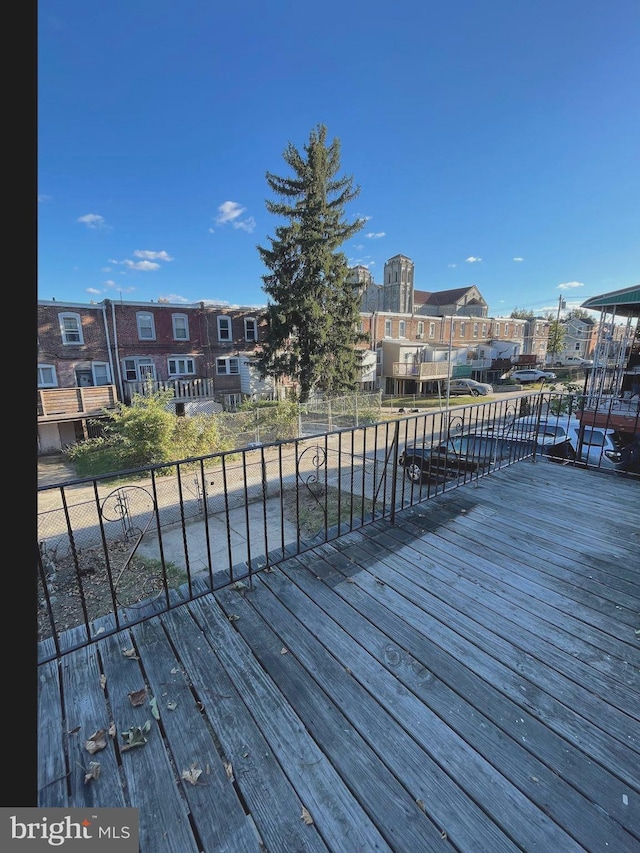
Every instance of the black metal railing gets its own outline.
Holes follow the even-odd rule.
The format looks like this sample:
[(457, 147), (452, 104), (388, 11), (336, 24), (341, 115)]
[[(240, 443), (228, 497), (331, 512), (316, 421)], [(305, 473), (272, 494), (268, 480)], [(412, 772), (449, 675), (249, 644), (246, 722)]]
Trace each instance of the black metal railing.
[[(38, 488), (38, 615), (40, 660), (49, 660), (155, 614), (228, 584), (251, 585), (254, 572), (270, 568), (287, 558), (386, 517), (392, 524), (397, 512), (450, 489), (464, 486), (498, 469), (528, 458), (535, 460), (541, 456), (535, 433), (509, 437), (510, 424), (524, 415), (535, 421), (566, 409), (575, 399), (537, 393), (521, 397), (402, 416), (375, 424), (220, 453)], [(575, 456), (562, 462), (594, 467), (593, 459), (584, 462)]]

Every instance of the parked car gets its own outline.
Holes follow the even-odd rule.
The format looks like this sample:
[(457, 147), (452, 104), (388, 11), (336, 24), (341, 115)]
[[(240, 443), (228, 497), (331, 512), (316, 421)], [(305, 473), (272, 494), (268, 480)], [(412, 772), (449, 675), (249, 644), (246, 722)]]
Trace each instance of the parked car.
[(593, 366), (594, 363), (592, 359), (586, 359), (582, 357), (574, 355), (565, 355), (557, 358), (553, 363), (554, 366), (566, 366), (589, 367)]
[(415, 484), (425, 480), (439, 482), (489, 468), (498, 467), (507, 460), (512, 461), (532, 455), (535, 447), (535, 440), (529, 438), (521, 439), (478, 433), (471, 433), (457, 436), (434, 446), (408, 445), (399, 454), (399, 465), (404, 468), (406, 477)]
[(480, 395), (488, 395), (493, 393), (493, 388), (491, 384), (479, 382), (469, 378), (460, 378), (449, 380), (449, 395), (470, 395), (476, 397)]
[(553, 372), (536, 369), (523, 369), (511, 372), (510, 377), (518, 382), (522, 383), (543, 381), (556, 379), (556, 374)]
[(640, 436), (607, 428), (585, 426), (581, 432), (581, 423), (579, 419), (565, 415), (543, 417), (527, 416), (516, 419), (503, 432), (504, 436), (516, 439), (535, 440), (544, 455), (557, 459), (578, 459), (598, 468), (626, 471), (636, 470), (640, 462)]

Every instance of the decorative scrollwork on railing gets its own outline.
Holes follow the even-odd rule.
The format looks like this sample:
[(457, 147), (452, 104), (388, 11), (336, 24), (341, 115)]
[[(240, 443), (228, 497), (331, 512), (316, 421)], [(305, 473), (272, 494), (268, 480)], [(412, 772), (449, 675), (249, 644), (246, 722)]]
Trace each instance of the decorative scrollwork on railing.
[[(308, 447), (297, 456), (296, 463), (297, 478), (304, 485), (306, 492), (312, 499), (320, 510), (324, 521), (324, 525), (326, 529), (327, 517), (324, 496), (325, 490), (324, 486), (327, 464), (327, 454), (325, 449), (318, 444), (312, 447)], [(299, 531), (308, 534), (313, 534), (318, 531), (309, 529), (307, 525), (299, 525)]]
[(464, 415), (449, 415), (447, 427), (447, 439), (459, 434), (462, 432), (465, 424)]
[(119, 604), (129, 608), (139, 606), (162, 593), (164, 586), (164, 581), (161, 567), (156, 568), (146, 560), (134, 561), (134, 557), (141, 541), (154, 519), (156, 505), (153, 495), (145, 488), (138, 486), (126, 486), (115, 489), (104, 498), (100, 505), (100, 514), (103, 522), (119, 524), (120, 530), (114, 534), (105, 530), (107, 540), (108, 558), (112, 573), (114, 594)]

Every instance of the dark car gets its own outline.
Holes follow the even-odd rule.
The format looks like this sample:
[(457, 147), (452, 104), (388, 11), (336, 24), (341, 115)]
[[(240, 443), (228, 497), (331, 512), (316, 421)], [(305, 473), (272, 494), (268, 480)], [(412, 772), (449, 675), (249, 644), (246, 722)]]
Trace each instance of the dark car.
[(463, 475), (501, 466), (506, 462), (511, 462), (532, 455), (536, 446), (535, 439), (511, 439), (497, 436), (474, 433), (457, 436), (434, 446), (407, 445), (399, 455), (399, 465), (404, 468), (407, 478), (415, 484), (424, 480), (442, 481)]

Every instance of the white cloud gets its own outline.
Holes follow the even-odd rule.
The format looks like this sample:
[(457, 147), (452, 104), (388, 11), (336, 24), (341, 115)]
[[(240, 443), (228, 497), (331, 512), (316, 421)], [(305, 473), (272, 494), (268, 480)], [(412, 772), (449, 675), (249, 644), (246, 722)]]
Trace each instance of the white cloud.
[(453, 268), (457, 267), (457, 264), (453, 263), (452, 264), (448, 264), (448, 268)]
[(255, 227), (256, 223), (255, 219), (252, 217), (245, 218), (247, 219), (236, 222), (232, 222), (232, 225), (234, 228), (243, 230), (249, 233), (252, 233)]
[(215, 220), (216, 224), (223, 225), (230, 223), (233, 228), (243, 230), (250, 233), (254, 230), (256, 223), (254, 217), (248, 217), (244, 220), (240, 219), (246, 208), (234, 201), (224, 201), (218, 208), (218, 214)]
[(157, 263), (149, 261), (140, 261), (136, 262), (129, 259), (124, 259), (121, 263), (130, 269), (140, 271), (154, 271), (160, 269), (161, 265)]
[(189, 300), (181, 296), (173, 294), (168, 294), (167, 296), (159, 297), (158, 301), (164, 301), (174, 303), (189, 303)]
[(242, 207), (239, 203), (231, 201), (224, 201), (218, 208), (218, 214), (216, 218), (216, 224), (224, 224), (232, 221), (242, 215), (246, 208)]
[(101, 291), (95, 288), (86, 288), (85, 291), (86, 293), (96, 295), (100, 295)]
[(525, 259), (521, 257), (515, 257), (514, 256), (513, 261), (517, 262), (521, 262)]
[(575, 281), (571, 281), (573, 282), (562, 283), (558, 285), (558, 289), (563, 290), (571, 289), (579, 287), (584, 287), (584, 283), (579, 282)]
[(153, 260), (172, 261), (173, 259), (165, 250), (157, 252), (156, 251), (140, 250), (135, 250), (133, 254), (135, 257), (142, 258), (148, 260)]
[(467, 263), (474, 263), (481, 262), (483, 258), (471, 256), (465, 259), (466, 264)]
[(43, 194), (39, 194), (37, 199), (39, 203), (42, 203), (47, 202), (51, 200), (51, 196)]
[(368, 239), (379, 239), (387, 235), (386, 234), (385, 232), (370, 232), (365, 235)]
[(87, 214), (75, 220), (78, 222), (84, 224), (91, 229), (104, 229), (108, 227), (103, 217), (97, 214)]

